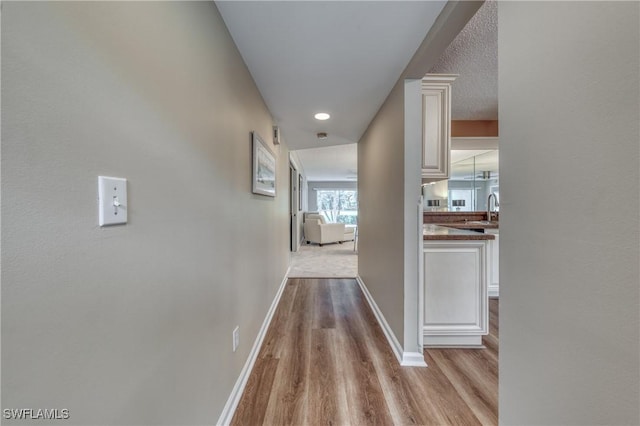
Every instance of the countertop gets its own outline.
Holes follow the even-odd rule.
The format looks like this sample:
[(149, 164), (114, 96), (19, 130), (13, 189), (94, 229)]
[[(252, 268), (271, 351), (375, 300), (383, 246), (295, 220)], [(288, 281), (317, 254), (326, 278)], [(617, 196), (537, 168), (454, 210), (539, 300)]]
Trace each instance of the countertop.
[(491, 234), (487, 234), (478, 232), (460, 229), (456, 229), (449, 227), (441, 226), (433, 224), (425, 224), (423, 228), (423, 240), (494, 240), (495, 236)]
[(470, 221), (468, 222), (458, 222), (438, 223), (434, 223), (434, 225), (443, 226), (452, 228), (475, 229), (499, 229), (499, 222), (497, 221), (486, 222), (482, 223), (477, 223), (483, 221)]

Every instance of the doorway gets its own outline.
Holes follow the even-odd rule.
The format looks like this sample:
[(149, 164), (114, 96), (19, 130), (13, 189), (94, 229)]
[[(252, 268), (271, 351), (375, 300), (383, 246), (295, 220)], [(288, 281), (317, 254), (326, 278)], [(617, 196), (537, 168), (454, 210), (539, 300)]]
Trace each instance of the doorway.
[(298, 226), (299, 197), (298, 172), (291, 162), (289, 165), (289, 182), (290, 194), (289, 201), (290, 223), (290, 252), (297, 252), (299, 247)]
[(298, 181), (290, 175), (290, 187), (298, 187), (297, 201), (294, 192), (289, 205), (298, 204), (298, 225), (297, 230), (298, 248), (291, 258), (291, 267), (289, 277), (306, 278), (330, 277), (353, 278), (357, 276), (357, 260), (358, 254), (356, 245), (358, 205), (357, 200), (357, 144), (347, 144), (297, 150), (290, 153), (291, 167), (298, 171)]

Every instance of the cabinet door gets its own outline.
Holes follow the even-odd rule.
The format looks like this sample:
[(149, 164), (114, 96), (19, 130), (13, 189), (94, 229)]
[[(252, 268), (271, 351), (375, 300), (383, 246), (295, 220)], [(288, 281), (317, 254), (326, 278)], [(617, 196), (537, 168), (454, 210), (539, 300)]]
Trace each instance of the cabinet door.
[(423, 118), (422, 141), (422, 178), (433, 179), (445, 179), (449, 177), (450, 159), (451, 95), (451, 83), (456, 76), (428, 74), (422, 81), (422, 114)]
[[(450, 241), (448, 242), (429, 242), (424, 244), (423, 260), (424, 258), (424, 310), (423, 329), (425, 337), (425, 344), (445, 344), (447, 340), (434, 337), (436, 336), (446, 337), (451, 344), (467, 344), (466, 336), (480, 336), (488, 334), (487, 264), (486, 243), (482, 241)], [(477, 341), (481, 344), (481, 336)]]

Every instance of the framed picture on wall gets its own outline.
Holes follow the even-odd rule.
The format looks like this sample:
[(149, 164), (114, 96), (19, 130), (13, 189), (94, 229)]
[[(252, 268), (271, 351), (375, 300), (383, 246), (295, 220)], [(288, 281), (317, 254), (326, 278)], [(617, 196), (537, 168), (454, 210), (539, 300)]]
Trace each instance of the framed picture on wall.
[(302, 175), (299, 174), (298, 177), (298, 203), (298, 211), (302, 211), (303, 207), (302, 208), (303, 201), (303, 197), (302, 192), (303, 182)]
[(252, 132), (253, 156), (252, 191), (254, 193), (267, 196), (276, 197), (276, 161), (273, 153), (256, 131)]

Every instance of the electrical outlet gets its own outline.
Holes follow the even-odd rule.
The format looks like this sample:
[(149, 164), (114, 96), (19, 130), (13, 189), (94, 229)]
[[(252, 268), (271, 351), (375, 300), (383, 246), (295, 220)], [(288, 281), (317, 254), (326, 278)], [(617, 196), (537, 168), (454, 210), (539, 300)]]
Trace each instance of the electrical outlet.
[(239, 326), (237, 326), (233, 331), (233, 352), (235, 352), (236, 351), (238, 346), (239, 346)]

